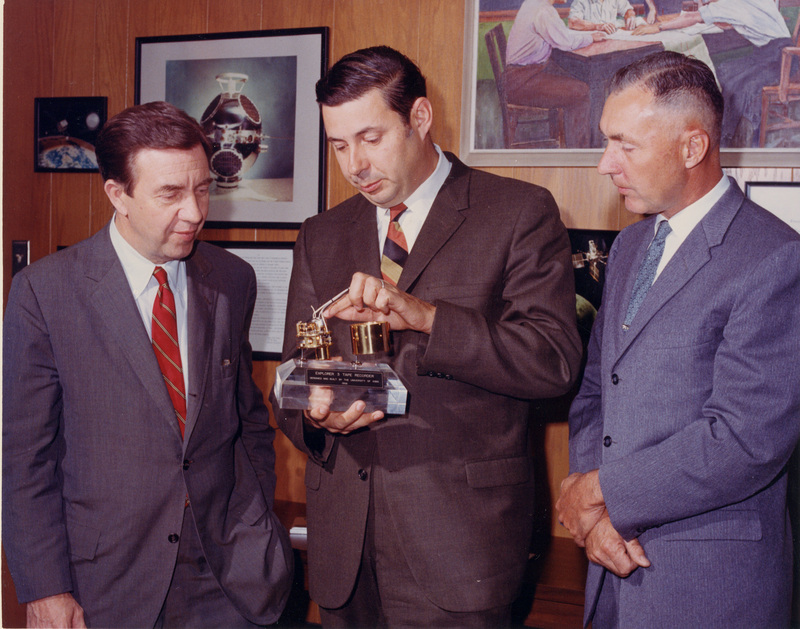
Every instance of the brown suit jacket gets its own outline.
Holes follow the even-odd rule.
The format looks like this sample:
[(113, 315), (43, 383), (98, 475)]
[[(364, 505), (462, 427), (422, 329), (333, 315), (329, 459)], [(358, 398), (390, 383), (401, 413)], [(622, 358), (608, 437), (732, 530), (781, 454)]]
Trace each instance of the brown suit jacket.
[[(308, 558), (311, 596), (325, 608), (345, 604), (357, 576), (369, 501), (369, 477), (373, 464), (383, 467), (386, 493), (411, 571), (433, 602), (450, 611), (474, 611), (510, 603), (516, 596), (528, 556), (533, 514), (533, 483), (528, 442), (529, 399), (563, 394), (576, 377), (580, 355), (568, 238), (552, 196), (543, 188), (469, 169), (449, 153), (452, 170), (435, 201), (405, 265), (398, 287), (438, 307), (431, 335), (411, 331), (393, 332), (394, 353), (389, 361), (410, 392), (406, 415), (389, 417), (363, 431), (338, 438), (326, 433), (320, 443), (306, 442), (301, 413), (276, 409), (278, 424), (298, 448), (310, 454), (306, 472), (309, 538)], [(296, 356), (294, 322), (309, 319), (310, 307), (319, 305), (347, 286), (356, 270), (380, 276), (376, 210), (359, 194), (331, 210), (306, 220), (298, 236), (289, 295), (284, 359)], [(350, 360), (348, 322), (331, 321), (335, 352)]]

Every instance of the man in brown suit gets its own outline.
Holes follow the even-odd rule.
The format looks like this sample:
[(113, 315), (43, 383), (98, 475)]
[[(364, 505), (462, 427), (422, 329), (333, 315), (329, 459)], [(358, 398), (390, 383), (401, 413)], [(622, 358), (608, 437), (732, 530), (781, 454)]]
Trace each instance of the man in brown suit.
[[(543, 188), (469, 169), (450, 153), (443, 153), (431, 140), (432, 109), (419, 68), (396, 50), (380, 47), (355, 52), (341, 59), (316, 86), (327, 134), (343, 173), (361, 194), (305, 222), (298, 237), (290, 286), (284, 358), (296, 357), (294, 322), (308, 319), (309, 311), (349, 285), (349, 293), (326, 311), (336, 351), (349, 361), (349, 321), (388, 320), (393, 335), (394, 353), (388, 360), (410, 393), (405, 414), (394, 417), (367, 411), (360, 400), (344, 412), (334, 412), (318, 399), (304, 412), (280, 410), (273, 396), (279, 426), (309, 458), (306, 470), (308, 512), (310, 590), (326, 626), (496, 626), (507, 623), (527, 562), (533, 519), (533, 483), (528, 438), (529, 400), (565, 393), (576, 377), (580, 355), (568, 238), (552, 196)], [(390, 226), (389, 209), (403, 202), (408, 208), (398, 219), (409, 252), (395, 286), (381, 270), (381, 254)]]

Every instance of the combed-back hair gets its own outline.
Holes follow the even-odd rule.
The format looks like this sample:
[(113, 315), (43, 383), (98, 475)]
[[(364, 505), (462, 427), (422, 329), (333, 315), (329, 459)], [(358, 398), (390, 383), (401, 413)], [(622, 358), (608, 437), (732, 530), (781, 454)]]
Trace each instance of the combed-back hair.
[(377, 46), (359, 50), (344, 56), (316, 83), (317, 102), (321, 105), (333, 107), (358, 99), (372, 89), (379, 89), (388, 107), (399, 114), (405, 122), (410, 123), (411, 108), (418, 98), (426, 96), (426, 81), (417, 65), (401, 53), (387, 46)]
[(651, 54), (618, 70), (613, 77), (609, 86), (609, 95), (639, 84), (652, 94), (656, 104), (682, 110), (695, 109), (714, 147), (719, 147), (724, 104), (723, 98), (713, 73), (706, 64), (696, 58), (670, 51), (664, 51)]
[(95, 149), (99, 170), (104, 181), (111, 179), (121, 184), (126, 194), (131, 195), (135, 183), (133, 179), (133, 164), (138, 152), (144, 149), (166, 150), (171, 149), (190, 150), (200, 145), (209, 159), (212, 151), (210, 142), (197, 122), (182, 110), (167, 102), (157, 101), (127, 108), (110, 119), (103, 127), (96, 142)]

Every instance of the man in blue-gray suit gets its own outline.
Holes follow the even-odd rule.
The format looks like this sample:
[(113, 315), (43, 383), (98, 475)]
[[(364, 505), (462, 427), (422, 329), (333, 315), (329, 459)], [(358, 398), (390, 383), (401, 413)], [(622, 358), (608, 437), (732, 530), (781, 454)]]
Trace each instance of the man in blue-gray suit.
[(712, 73), (704, 64), (676, 53), (657, 53), (621, 70), (613, 79), (600, 124), (608, 143), (598, 168), (617, 185), (628, 210), (647, 217), (621, 232), (610, 253), (603, 303), (593, 330), (585, 376), (570, 413), (570, 475), (563, 483), (557, 506), (560, 520), (591, 559), (586, 588), (585, 622), (595, 627), (776, 627), (789, 625), (792, 543), (786, 504), (786, 465), (800, 432), (800, 237), (791, 228), (744, 197), (738, 187), (721, 172), (719, 147), (723, 102)]

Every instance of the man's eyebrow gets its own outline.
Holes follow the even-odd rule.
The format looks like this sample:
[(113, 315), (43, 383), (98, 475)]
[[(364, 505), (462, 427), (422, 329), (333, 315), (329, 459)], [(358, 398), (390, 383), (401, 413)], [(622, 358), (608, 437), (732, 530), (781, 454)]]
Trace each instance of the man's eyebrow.
[[(368, 126), (358, 131), (353, 135), (356, 137), (360, 137), (369, 133), (373, 131), (378, 131), (380, 128), (376, 126)], [(328, 136), (327, 141), (330, 142), (344, 142), (344, 139), (332, 137)]]

